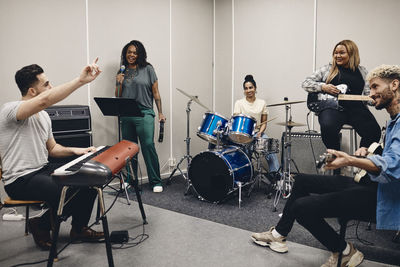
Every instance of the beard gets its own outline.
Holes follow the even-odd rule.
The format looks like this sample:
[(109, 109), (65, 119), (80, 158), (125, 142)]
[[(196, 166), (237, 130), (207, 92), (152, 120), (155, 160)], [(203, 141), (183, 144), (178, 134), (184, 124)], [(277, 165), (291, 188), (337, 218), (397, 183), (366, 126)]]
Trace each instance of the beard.
[(378, 105), (375, 105), (375, 107), (377, 110), (381, 110), (389, 106), (389, 105), (392, 101), (392, 99), (387, 98), (382, 100), (384, 101)]
[(380, 95), (381, 101), (381, 103), (375, 105), (375, 108), (378, 110), (380, 110), (388, 107), (392, 102), (395, 95), (390, 89), (389, 85), (386, 86), (386, 87)]

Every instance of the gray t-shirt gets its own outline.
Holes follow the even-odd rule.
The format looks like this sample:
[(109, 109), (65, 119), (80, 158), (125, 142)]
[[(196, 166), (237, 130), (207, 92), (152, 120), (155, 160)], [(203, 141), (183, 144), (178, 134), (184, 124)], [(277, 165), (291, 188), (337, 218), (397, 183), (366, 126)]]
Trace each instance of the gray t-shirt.
[(131, 69), (127, 68), (124, 73), (124, 80), (122, 84), (122, 97), (127, 98), (132, 98), (138, 101), (142, 105), (147, 108), (153, 109), (153, 100), (152, 85), (157, 81), (157, 77), (153, 67), (151, 65), (147, 65), (147, 66), (143, 68)]
[(18, 178), (34, 171), (38, 170), (48, 163), (48, 151), (46, 146), (46, 142), (53, 137), (50, 118), (46, 111), (41, 111), (24, 120), (18, 121), (16, 118), (17, 111), (22, 101), (15, 101), (6, 103), (0, 107), (0, 155), (2, 163), (2, 177), (5, 185), (12, 183)]

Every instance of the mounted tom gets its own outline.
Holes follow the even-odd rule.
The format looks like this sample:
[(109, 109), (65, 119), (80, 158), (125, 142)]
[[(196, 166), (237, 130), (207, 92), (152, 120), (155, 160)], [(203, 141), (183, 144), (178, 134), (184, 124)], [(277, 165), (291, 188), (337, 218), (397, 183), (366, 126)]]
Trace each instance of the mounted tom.
[(373, 100), (369, 96), (361, 95), (354, 95), (346, 94), (348, 88), (346, 84), (340, 84), (335, 87), (342, 93), (336, 96), (325, 93), (318, 92), (308, 93), (307, 100), (307, 106), (310, 111), (317, 113), (329, 108), (334, 109), (341, 109), (340, 102), (338, 101), (368, 101)]

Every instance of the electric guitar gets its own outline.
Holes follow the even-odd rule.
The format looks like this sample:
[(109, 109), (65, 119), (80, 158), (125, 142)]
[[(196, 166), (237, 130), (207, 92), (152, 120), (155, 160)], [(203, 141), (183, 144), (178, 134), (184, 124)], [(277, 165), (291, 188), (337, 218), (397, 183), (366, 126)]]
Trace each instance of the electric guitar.
[[(330, 153), (325, 153), (320, 156), (318, 161), (316, 163), (316, 167), (319, 169), (324, 170), (325, 165), (330, 162), (334, 160), (336, 156)], [(366, 156), (375, 155), (381, 155), (383, 151), (383, 145), (379, 143), (375, 142), (369, 146), (368, 150), (368, 155)], [(361, 169), (355, 174), (354, 181), (358, 183), (359, 183), (364, 177), (368, 175), (367, 171)], [(365, 158), (367, 157), (361, 156), (355, 156), (358, 157)]]
[(308, 93), (307, 100), (307, 106), (311, 112), (312, 111), (318, 113), (328, 108), (340, 109), (339, 101), (345, 100), (346, 101), (366, 101), (373, 100), (369, 96), (359, 95), (354, 95), (346, 94), (347, 90), (347, 84), (340, 84), (335, 87), (340, 90), (341, 93), (339, 95), (335, 96), (325, 93), (318, 92)]

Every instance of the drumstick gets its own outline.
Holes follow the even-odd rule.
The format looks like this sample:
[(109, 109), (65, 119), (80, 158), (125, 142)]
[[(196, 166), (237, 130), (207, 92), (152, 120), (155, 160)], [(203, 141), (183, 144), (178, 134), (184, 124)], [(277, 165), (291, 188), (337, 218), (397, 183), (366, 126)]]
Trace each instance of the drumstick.
[(261, 126), (262, 125), (267, 123), (273, 120), (277, 119), (277, 117), (273, 117), (275, 118), (270, 119), (259, 124), (256, 128), (259, 129)]

